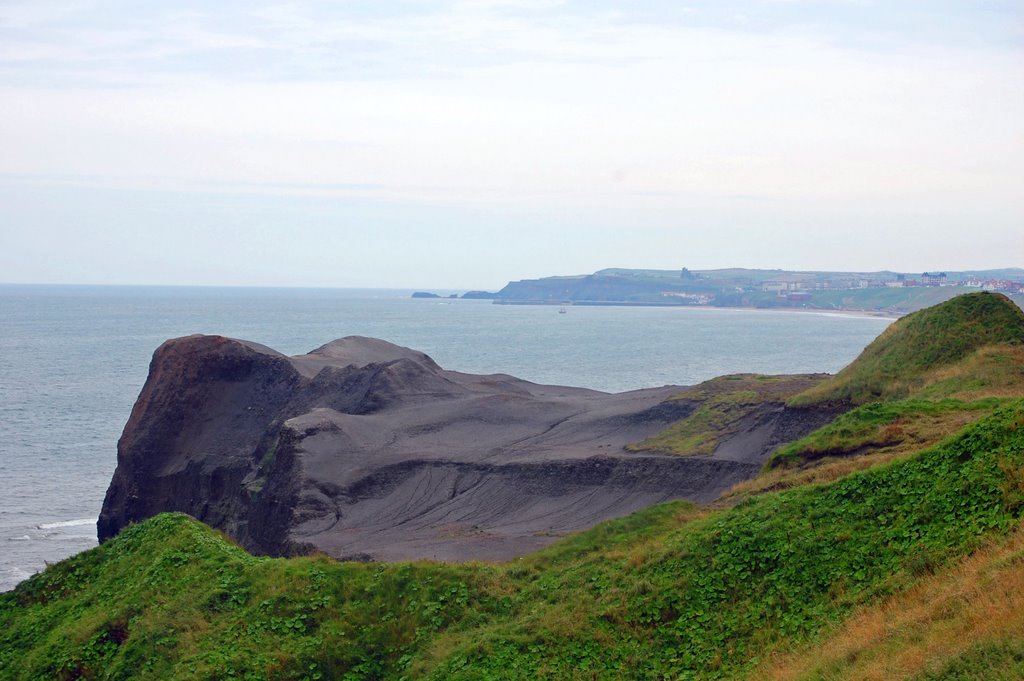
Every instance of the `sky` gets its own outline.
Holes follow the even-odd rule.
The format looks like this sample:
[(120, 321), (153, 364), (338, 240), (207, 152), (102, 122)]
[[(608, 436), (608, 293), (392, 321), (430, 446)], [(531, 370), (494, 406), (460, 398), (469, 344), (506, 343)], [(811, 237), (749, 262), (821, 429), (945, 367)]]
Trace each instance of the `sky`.
[(708, 269), (730, 267), (909, 272), (1024, 266), (1024, 2), (976, 0), (706, 0), (698, 1), (420, 0), (274, 3), (244, 2), (0, 0), (0, 282), (56, 283), (500, 289), (508, 280), (590, 272), (607, 267)]

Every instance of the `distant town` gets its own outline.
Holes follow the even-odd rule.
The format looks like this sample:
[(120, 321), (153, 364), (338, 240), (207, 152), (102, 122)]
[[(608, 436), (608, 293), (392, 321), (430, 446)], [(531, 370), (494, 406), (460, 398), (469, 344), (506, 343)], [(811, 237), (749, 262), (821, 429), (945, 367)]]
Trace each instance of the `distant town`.
[(975, 275), (967, 276), (960, 275), (950, 276), (945, 272), (924, 272), (917, 276), (907, 274), (885, 273), (873, 278), (852, 277), (827, 273), (792, 273), (762, 282), (761, 287), (764, 292), (774, 292), (792, 299), (801, 299), (800, 296), (808, 296), (812, 290), (844, 290), (874, 288), (899, 288), (923, 286), (928, 287), (955, 286), (1014, 294), (1024, 292), (1024, 282), (1006, 278), (982, 278)]

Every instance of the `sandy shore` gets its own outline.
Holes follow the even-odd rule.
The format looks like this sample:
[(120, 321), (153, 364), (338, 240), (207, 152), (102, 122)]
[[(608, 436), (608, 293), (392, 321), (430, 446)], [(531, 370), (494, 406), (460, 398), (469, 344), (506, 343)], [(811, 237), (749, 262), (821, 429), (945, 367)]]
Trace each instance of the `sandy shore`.
[(898, 319), (905, 315), (878, 311), (846, 309), (795, 308), (768, 308), (746, 307), (727, 307), (699, 306), (703, 309), (713, 309), (718, 310), (770, 312), (810, 314), (850, 317), (869, 317), (893, 320)]

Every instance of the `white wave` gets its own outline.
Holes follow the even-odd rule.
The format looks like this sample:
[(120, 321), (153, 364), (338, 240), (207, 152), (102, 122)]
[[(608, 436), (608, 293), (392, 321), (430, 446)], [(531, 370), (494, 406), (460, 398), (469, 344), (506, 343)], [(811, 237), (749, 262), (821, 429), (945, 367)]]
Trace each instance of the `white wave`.
[(5, 592), (15, 588), (20, 582), (32, 576), (33, 573), (22, 569), (18, 567), (13, 566), (9, 568), (0, 569), (0, 592)]
[(98, 520), (94, 518), (89, 518), (85, 519), (79, 519), (48, 523), (41, 524), (36, 527), (39, 529), (50, 529), (68, 527), (90, 525), (94, 525)]
[(8, 541), (31, 541), (31, 537), (27, 535), (21, 535), (23, 536), (12, 537), (8, 537)]

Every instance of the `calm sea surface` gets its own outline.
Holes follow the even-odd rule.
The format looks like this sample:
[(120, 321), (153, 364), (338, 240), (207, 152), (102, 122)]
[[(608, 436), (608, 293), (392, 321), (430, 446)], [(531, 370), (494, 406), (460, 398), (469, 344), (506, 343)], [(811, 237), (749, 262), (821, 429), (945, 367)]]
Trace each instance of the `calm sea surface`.
[(837, 315), (706, 309), (575, 307), (560, 315), (555, 307), (491, 305), (488, 301), (413, 300), (409, 291), (32, 286), (0, 285), (0, 591), (6, 590), (45, 565), (95, 545), (95, 520), (116, 462), (116, 441), (145, 378), (151, 353), (165, 339), (193, 333), (220, 334), (259, 342), (290, 355), (303, 353), (347, 334), (378, 337), (426, 352), (445, 368), (477, 373), (506, 373), (537, 382), (583, 386), (608, 392), (671, 384), (689, 385), (721, 374), (741, 372), (778, 373), (836, 371), (850, 361), (891, 322), (884, 319)]

